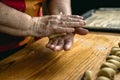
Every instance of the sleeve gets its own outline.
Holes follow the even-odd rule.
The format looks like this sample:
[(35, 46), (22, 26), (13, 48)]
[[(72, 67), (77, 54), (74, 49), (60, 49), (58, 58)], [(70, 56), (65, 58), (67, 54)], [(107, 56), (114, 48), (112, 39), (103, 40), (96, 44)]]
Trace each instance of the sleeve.
[(25, 1), (23, 0), (0, 0), (0, 1), (8, 6), (20, 11), (23, 12), (25, 11)]

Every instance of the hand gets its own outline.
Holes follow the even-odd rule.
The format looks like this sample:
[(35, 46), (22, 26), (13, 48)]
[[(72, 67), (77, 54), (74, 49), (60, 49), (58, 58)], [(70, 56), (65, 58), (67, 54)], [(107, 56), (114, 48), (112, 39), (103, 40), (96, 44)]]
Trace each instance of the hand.
[[(70, 50), (73, 44), (74, 33), (71, 33), (66, 35), (53, 38), (50, 38), (48, 44), (47, 43), (46, 47), (51, 49), (54, 51), (66, 50), (64, 51)], [(76, 33), (80, 35), (86, 35), (88, 32), (89, 31), (83, 28), (76, 28), (75, 30), (75, 34)]]
[(68, 50), (72, 47), (73, 43), (73, 40), (74, 34), (72, 33), (69, 34), (57, 37), (51, 38), (49, 40), (48, 45), (47, 43), (46, 47), (49, 48), (54, 51), (59, 51), (63, 50), (67, 51)]
[(84, 25), (85, 25), (85, 21), (81, 19), (83, 18), (81, 16), (73, 15), (52, 15), (48, 16), (38, 17), (33, 17), (32, 19), (34, 23), (33, 27), (32, 27), (30, 32), (32, 36), (39, 37), (45, 37), (50, 36), (54, 34), (69, 33), (71, 33), (75, 31), (75, 28), (80, 27)]

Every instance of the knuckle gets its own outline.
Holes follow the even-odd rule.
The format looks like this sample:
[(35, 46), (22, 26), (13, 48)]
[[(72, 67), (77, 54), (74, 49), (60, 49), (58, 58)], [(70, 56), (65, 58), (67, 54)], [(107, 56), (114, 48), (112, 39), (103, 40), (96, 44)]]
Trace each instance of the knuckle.
[(48, 19), (56, 19), (56, 16), (54, 15), (50, 15)]
[(58, 24), (60, 22), (57, 20), (50, 20), (49, 22), (52, 24)]
[(56, 15), (56, 19), (60, 20), (61, 18), (61, 16), (60, 15)]
[(69, 21), (72, 19), (68, 17), (67, 16), (66, 20)]
[(81, 17), (79, 15), (75, 15), (77, 17)]
[(64, 25), (65, 25), (65, 22), (62, 22), (59, 24)]

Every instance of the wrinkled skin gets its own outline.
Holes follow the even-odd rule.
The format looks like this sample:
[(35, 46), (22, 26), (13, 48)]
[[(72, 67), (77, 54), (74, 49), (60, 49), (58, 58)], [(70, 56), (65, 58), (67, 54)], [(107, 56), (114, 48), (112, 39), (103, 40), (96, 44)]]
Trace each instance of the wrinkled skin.
[(88, 30), (81, 28), (76, 28), (75, 31), (75, 33), (74, 33), (71, 33), (66, 35), (53, 38), (51, 39), (50, 37), (48, 44), (47, 43), (46, 47), (49, 48), (54, 51), (59, 51), (63, 50), (67, 51), (70, 50), (73, 44), (73, 39), (75, 34), (76, 32), (77, 34), (82, 35), (86, 35), (88, 32)]
[[(54, 14), (38, 17), (31, 17), (31, 16), (21, 12), (4, 4), (0, 2), (0, 33), (4, 33), (12, 36), (19, 36), (24, 37), (29, 36), (38, 37), (43, 38), (41, 37), (46, 37), (56, 34), (67, 33), (71, 33), (75, 31), (75, 26), (76, 28), (81, 26), (84, 25), (85, 21), (81, 19), (83, 17), (76, 15), (64, 15)], [(57, 0), (53, 0), (55, 1)]]
[(50, 36), (54, 34), (69, 33), (71, 33), (75, 31), (75, 28), (77, 28), (82, 26), (86, 23), (84, 22), (86, 21), (82, 20), (82, 17), (77, 15), (47, 15), (49, 16), (37, 17), (33, 17), (34, 25), (32, 29), (31, 27), (31, 35), (38, 37), (45, 37)]

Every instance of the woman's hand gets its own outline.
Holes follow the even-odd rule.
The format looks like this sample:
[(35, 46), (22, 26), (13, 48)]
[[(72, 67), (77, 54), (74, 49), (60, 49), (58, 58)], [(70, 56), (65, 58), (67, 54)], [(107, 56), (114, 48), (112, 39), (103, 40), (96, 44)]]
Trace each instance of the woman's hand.
[(78, 28), (84, 25), (85, 25), (85, 21), (81, 19), (83, 18), (82, 17), (77, 15), (51, 15), (47, 16), (39, 17), (34, 17), (32, 18), (33, 22), (34, 22), (33, 27), (30, 28), (30, 33), (32, 36), (39, 37), (45, 37), (50, 36), (56, 34), (67, 33), (71, 33), (75, 31), (75, 28)]

